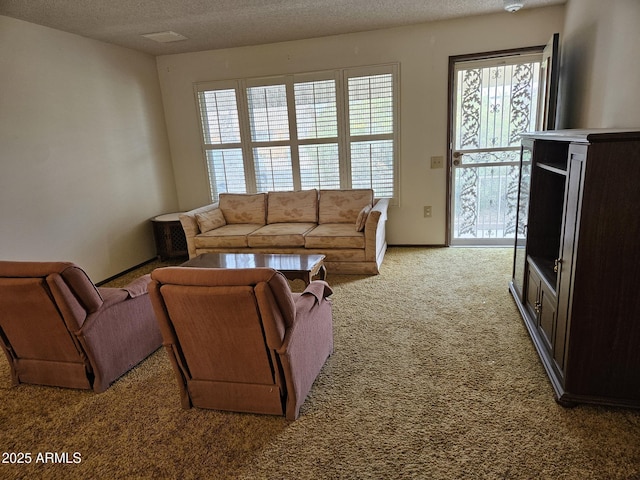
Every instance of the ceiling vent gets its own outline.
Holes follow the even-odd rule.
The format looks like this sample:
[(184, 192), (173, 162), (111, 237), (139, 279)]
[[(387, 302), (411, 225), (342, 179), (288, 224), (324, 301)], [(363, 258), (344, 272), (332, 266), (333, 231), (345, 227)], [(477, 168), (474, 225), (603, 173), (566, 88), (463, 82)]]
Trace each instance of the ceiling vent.
[(142, 36), (148, 39), (161, 43), (167, 43), (185, 40), (189, 39), (182, 35), (172, 31), (163, 32), (144, 34)]
[(505, 10), (512, 13), (517, 11), (521, 9), (524, 5), (524, 1), (514, 0), (504, 0), (504, 6)]

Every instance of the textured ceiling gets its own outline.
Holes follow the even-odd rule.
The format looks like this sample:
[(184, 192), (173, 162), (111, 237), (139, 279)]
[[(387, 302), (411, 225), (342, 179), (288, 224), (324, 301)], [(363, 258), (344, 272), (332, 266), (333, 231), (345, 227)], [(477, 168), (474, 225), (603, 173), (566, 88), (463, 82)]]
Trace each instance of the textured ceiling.
[[(294, 40), (399, 26), (458, 17), (498, 12), (503, 10), (503, 0), (0, 0), (0, 14), (133, 49), (155, 55), (181, 53)], [(178, 42), (161, 44), (140, 35), (164, 31), (173, 31), (189, 38)], [(565, 3), (567, 0), (525, 0), (525, 9)]]

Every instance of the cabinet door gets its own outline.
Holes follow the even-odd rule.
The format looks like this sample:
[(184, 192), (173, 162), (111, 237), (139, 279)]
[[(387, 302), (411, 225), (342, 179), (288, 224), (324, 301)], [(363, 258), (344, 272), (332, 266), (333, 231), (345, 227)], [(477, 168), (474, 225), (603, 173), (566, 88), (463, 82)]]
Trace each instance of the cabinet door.
[(531, 174), (531, 165), (534, 143), (530, 140), (522, 140), (518, 193), (518, 204), (516, 220), (516, 224), (513, 275), (512, 281), (517, 295), (523, 300), (525, 296), (524, 288), (525, 284), (527, 229), (529, 205), (529, 197)]
[(569, 151), (568, 174), (563, 216), (564, 220), (561, 241), (560, 256), (557, 263), (558, 275), (558, 299), (557, 326), (554, 341), (554, 358), (560, 369), (564, 370), (566, 362), (566, 355), (569, 341), (568, 332), (570, 327), (571, 309), (570, 303), (574, 269), (574, 250), (576, 246), (579, 228), (580, 208), (582, 197), (582, 187), (584, 172), (584, 165), (588, 146), (571, 144)]
[(528, 263), (528, 272), (526, 294), (526, 304), (529, 311), (538, 335), (550, 355), (554, 352), (554, 334), (556, 323), (556, 309), (557, 297), (545, 282), (533, 263)]
[(538, 317), (541, 280), (534, 268), (533, 269), (530, 264), (527, 269), (526, 294), (525, 303), (536, 326), (538, 326)]
[(556, 297), (541, 284), (540, 293), (540, 299), (539, 303), (540, 307), (539, 316), (539, 329), (549, 351), (553, 353), (555, 349), (554, 340), (554, 330), (556, 323)]

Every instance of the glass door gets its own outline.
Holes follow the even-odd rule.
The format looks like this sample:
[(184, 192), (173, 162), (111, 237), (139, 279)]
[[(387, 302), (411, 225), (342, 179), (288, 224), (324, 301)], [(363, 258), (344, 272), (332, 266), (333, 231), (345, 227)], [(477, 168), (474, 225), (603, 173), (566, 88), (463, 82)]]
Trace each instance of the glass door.
[(524, 290), (526, 270), (526, 246), (529, 205), (529, 197), (531, 178), (531, 169), (534, 144), (532, 140), (528, 139), (522, 143), (518, 199), (517, 222), (517, 226), (515, 236), (515, 242), (513, 276), (512, 283), (520, 299), (524, 302)]
[(536, 130), (540, 90), (542, 49), (534, 53), (518, 54), (489, 58), (454, 61), (452, 72), (452, 96), (451, 155), (449, 235), (449, 245), (513, 245), (517, 229), (518, 185), (520, 178), (520, 133)]

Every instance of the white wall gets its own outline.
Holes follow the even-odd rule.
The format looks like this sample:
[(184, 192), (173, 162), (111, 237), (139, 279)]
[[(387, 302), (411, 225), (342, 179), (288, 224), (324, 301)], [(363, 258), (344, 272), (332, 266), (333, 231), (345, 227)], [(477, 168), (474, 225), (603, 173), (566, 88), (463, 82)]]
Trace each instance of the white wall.
[(638, 49), (640, 45), (640, 1), (636, 0), (569, 0), (566, 9), (565, 37), (562, 46), (562, 55), (560, 95), (560, 126), (566, 128), (622, 128), (631, 127), (640, 128), (640, 65)]
[[(387, 238), (390, 244), (444, 244), (446, 237), (446, 169), (429, 169), (430, 156), (446, 155), (448, 64), (448, 56), (546, 44), (553, 32), (561, 32), (564, 21), (564, 6), (557, 6), (523, 11), (513, 14), (504, 13), (431, 23), (408, 27), (259, 46), (158, 57), (158, 68), (174, 168), (180, 209), (187, 210), (209, 202), (206, 172), (200, 145), (199, 128), (192, 86), (194, 82), (270, 75), (320, 70), (342, 67), (399, 62), (401, 79), (400, 204), (389, 211)], [(432, 205), (433, 215), (426, 220), (423, 216), (424, 205)]]
[(79, 263), (95, 281), (100, 281), (151, 258), (156, 254), (149, 217), (177, 209), (177, 198), (170, 159), (156, 65), (154, 57), (6, 17), (0, 17), (0, 258), (7, 260), (67, 260)]

